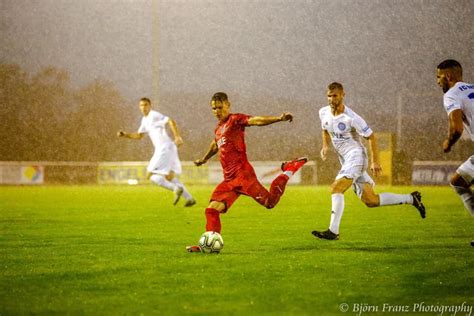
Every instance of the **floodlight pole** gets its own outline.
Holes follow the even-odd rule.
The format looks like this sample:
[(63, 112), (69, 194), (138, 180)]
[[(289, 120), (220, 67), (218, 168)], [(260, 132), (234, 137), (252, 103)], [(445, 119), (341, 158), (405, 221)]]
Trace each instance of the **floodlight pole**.
[(399, 93), (397, 103), (397, 137), (396, 142), (397, 146), (397, 150), (401, 150), (402, 146), (402, 121), (403, 111), (402, 113), (403, 107), (403, 93)]
[(152, 0), (152, 94), (153, 104), (158, 107), (160, 102), (160, 98), (159, 71), (160, 66), (159, 57), (159, 46), (160, 42), (159, 35), (159, 0)]

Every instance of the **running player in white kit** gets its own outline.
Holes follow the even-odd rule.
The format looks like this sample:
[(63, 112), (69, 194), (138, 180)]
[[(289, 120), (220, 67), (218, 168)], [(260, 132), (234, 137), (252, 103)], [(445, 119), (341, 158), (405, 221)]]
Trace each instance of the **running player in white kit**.
[[(448, 137), (443, 143), (443, 149), (445, 153), (449, 152), (454, 144), (458, 141), (462, 134), (464, 129), (470, 135), (471, 141), (474, 141), (474, 84), (466, 83), (462, 81), (462, 66), (455, 60), (449, 59), (440, 63), (437, 68), (437, 83), (442, 89), (445, 94), (443, 99), (444, 107), (448, 115), (449, 126)], [(474, 197), (471, 188), (474, 178), (474, 154), (460, 166), (450, 180), (450, 184), (460, 197), (469, 213), (474, 217)], [(474, 246), (474, 241), (471, 241), (471, 245)]]
[(341, 169), (331, 187), (332, 207), (330, 225), (327, 231), (312, 231), (313, 236), (323, 239), (334, 240), (339, 239), (339, 228), (344, 209), (344, 192), (352, 186), (354, 191), (362, 201), (369, 207), (375, 207), (388, 205), (411, 204), (418, 210), (422, 218), (425, 218), (425, 208), (421, 201), (421, 194), (416, 191), (409, 194), (400, 194), (386, 193), (376, 194), (373, 189), (374, 182), (367, 172), (368, 163), (367, 150), (359, 139), (359, 135), (368, 140), (371, 154), (371, 171), (376, 177), (382, 172), (378, 160), (378, 152), (374, 133), (362, 118), (343, 103), (344, 95), (343, 87), (340, 83), (334, 82), (328, 86), (327, 96), (329, 105), (320, 109), (319, 114), (323, 131), (322, 136), (322, 142), (321, 159), (326, 160), (329, 143), (331, 139), (341, 164)]
[[(139, 103), (139, 108), (143, 115), (140, 127), (136, 133), (128, 133), (120, 131), (116, 134), (120, 137), (124, 137), (132, 139), (142, 139), (147, 132), (155, 148), (155, 152), (149, 163), (147, 170), (147, 178), (156, 184), (174, 192), (175, 196), (173, 203), (175, 206), (182, 195), (186, 199), (185, 206), (188, 207), (196, 204), (196, 202), (182, 183), (178, 180), (177, 175), (181, 174), (182, 171), (177, 149), (183, 142), (174, 120), (156, 111), (151, 110), (151, 101), (147, 98), (142, 98)], [(169, 126), (174, 138), (174, 142), (169, 136), (166, 130), (167, 125)]]

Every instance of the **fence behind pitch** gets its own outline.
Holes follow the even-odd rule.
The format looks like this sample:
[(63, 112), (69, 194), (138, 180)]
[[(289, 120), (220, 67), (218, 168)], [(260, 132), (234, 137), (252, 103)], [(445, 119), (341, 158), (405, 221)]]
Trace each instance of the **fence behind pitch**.
[[(71, 184), (145, 184), (149, 183), (146, 177), (146, 167), (148, 162), (144, 161), (132, 162), (60, 162), (38, 161), (11, 161), (7, 162), (0, 162), (0, 184), (15, 185)], [(180, 177), (185, 184), (216, 184), (222, 180), (222, 171), (219, 162), (211, 162), (198, 168), (191, 162), (182, 162), (183, 171)], [(267, 161), (257, 161), (252, 163), (261, 182), (265, 184), (269, 183), (281, 172), (280, 167), (281, 162)], [(297, 174), (290, 179), (290, 184), (318, 184), (316, 162), (308, 162)]]

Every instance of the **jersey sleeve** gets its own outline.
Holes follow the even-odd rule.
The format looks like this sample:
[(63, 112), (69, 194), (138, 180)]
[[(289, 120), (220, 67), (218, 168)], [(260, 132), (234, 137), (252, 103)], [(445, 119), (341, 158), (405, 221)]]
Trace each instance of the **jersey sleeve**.
[(448, 115), (453, 111), (457, 109), (461, 109), (460, 103), (458, 101), (453, 95), (449, 94), (445, 94), (443, 98), (444, 107)]
[(244, 126), (244, 127), (248, 126), (248, 121), (251, 117), (251, 115), (242, 114), (238, 113), (240, 114), (235, 114), (233, 118), (234, 122), (235, 125)]
[(353, 116), (353, 120), (352, 122), (353, 126), (356, 130), (359, 135), (365, 138), (369, 137), (373, 132), (369, 126), (367, 124), (363, 118), (358, 115), (354, 113)]
[(152, 112), (153, 114), (152, 121), (152, 125), (154, 128), (163, 127), (169, 122), (169, 117), (161, 113), (157, 112)]
[(170, 118), (167, 116), (162, 114), (161, 120), (163, 123), (163, 125), (167, 124), (169, 122)]

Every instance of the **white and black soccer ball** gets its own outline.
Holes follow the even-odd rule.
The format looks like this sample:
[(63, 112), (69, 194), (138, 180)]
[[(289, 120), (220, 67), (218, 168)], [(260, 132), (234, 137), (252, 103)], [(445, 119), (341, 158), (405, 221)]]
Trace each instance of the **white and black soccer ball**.
[(200, 238), (199, 241), (199, 245), (203, 253), (219, 253), (222, 249), (224, 245), (224, 243), (222, 237), (219, 233), (211, 231), (206, 231), (208, 232), (203, 233)]

